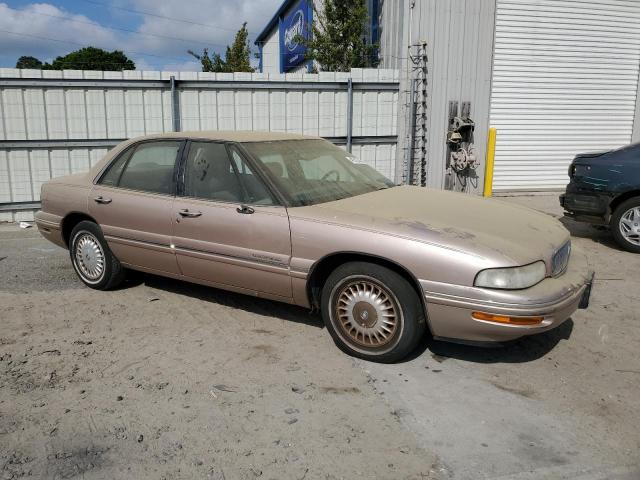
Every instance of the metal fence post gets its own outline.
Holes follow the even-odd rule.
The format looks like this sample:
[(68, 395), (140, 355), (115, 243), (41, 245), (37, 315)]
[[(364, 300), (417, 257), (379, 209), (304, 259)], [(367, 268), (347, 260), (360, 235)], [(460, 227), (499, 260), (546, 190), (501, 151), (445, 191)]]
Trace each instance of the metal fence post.
[(348, 152), (351, 153), (352, 151), (352, 142), (353, 120), (353, 87), (352, 78), (349, 78), (347, 84), (348, 93), (347, 106), (347, 130), (346, 147)]
[(170, 76), (171, 98), (172, 130), (176, 132), (180, 131), (180, 104), (179, 93), (176, 88), (176, 83), (175, 76)]

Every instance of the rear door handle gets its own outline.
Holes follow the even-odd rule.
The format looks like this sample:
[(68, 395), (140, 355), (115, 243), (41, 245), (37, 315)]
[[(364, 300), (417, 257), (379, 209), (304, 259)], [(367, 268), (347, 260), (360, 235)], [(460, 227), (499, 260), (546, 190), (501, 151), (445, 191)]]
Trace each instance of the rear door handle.
[(112, 202), (112, 199), (108, 198), (105, 198), (101, 196), (97, 196), (99, 197), (95, 197), (94, 200), (96, 203), (103, 204), (108, 204)]
[(252, 214), (256, 211), (253, 208), (245, 205), (242, 205), (236, 209), (237, 212), (243, 214)]
[(187, 209), (183, 209), (178, 212), (182, 217), (193, 218), (199, 217), (203, 214), (202, 213), (198, 211), (190, 211)]

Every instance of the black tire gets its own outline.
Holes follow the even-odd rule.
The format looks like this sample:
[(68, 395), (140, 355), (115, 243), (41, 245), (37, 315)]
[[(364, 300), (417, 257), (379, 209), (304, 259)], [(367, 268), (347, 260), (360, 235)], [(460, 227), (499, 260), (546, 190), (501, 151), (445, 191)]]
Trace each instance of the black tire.
[[(614, 211), (610, 221), (610, 229), (617, 244), (625, 250), (635, 253), (640, 253), (640, 215), (636, 214), (631, 222), (630, 226), (627, 221), (628, 228), (635, 229), (636, 234), (632, 233), (632, 239), (639, 242), (634, 244), (630, 239), (626, 238), (623, 232), (622, 218), (632, 209), (637, 208), (640, 210), (640, 197), (634, 197), (621, 203)], [(630, 235), (627, 230), (627, 237)]]
[[(426, 328), (426, 320), (422, 304), (412, 284), (399, 274), (385, 267), (373, 263), (361, 262), (350, 262), (340, 266), (332, 272), (323, 287), (321, 297), (321, 310), (324, 322), (336, 345), (347, 354), (367, 360), (382, 363), (392, 363), (401, 360), (413, 351), (423, 336)], [(395, 322), (393, 327), (391, 321)]]
[[(91, 288), (99, 290), (108, 290), (116, 287), (123, 282), (126, 272), (124, 268), (110, 250), (98, 225), (90, 221), (82, 221), (75, 226), (71, 233), (69, 243), (69, 250), (72, 264), (77, 274), (84, 284)], [(96, 268), (88, 268), (94, 264)], [(83, 263), (86, 258), (87, 264)], [(94, 276), (90, 274), (96, 272)]]

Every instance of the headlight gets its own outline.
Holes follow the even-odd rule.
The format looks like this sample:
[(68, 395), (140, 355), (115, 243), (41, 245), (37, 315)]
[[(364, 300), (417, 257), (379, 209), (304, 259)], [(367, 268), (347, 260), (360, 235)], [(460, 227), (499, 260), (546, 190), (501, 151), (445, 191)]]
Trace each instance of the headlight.
[(478, 287), (494, 288), (499, 289), (521, 289), (530, 287), (538, 283), (546, 277), (546, 269), (544, 261), (537, 261), (537, 262), (521, 267), (499, 268), (482, 270), (477, 274), (474, 285)]

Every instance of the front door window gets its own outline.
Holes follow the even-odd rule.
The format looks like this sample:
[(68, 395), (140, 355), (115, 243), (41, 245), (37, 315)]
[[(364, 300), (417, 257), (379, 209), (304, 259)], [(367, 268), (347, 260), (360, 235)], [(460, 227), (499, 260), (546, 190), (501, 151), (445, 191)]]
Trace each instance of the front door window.
[(273, 205), (272, 197), (258, 176), (254, 174), (244, 159), (234, 147), (230, 148), (231, 160), (227, 152), (227, 148), (223, 143), (205, 142), (192, 142), (189, 151), (185, 166), (184, 181), (184, 196), (194, 198), (235, 203), (247, 203), (257, 205)]

